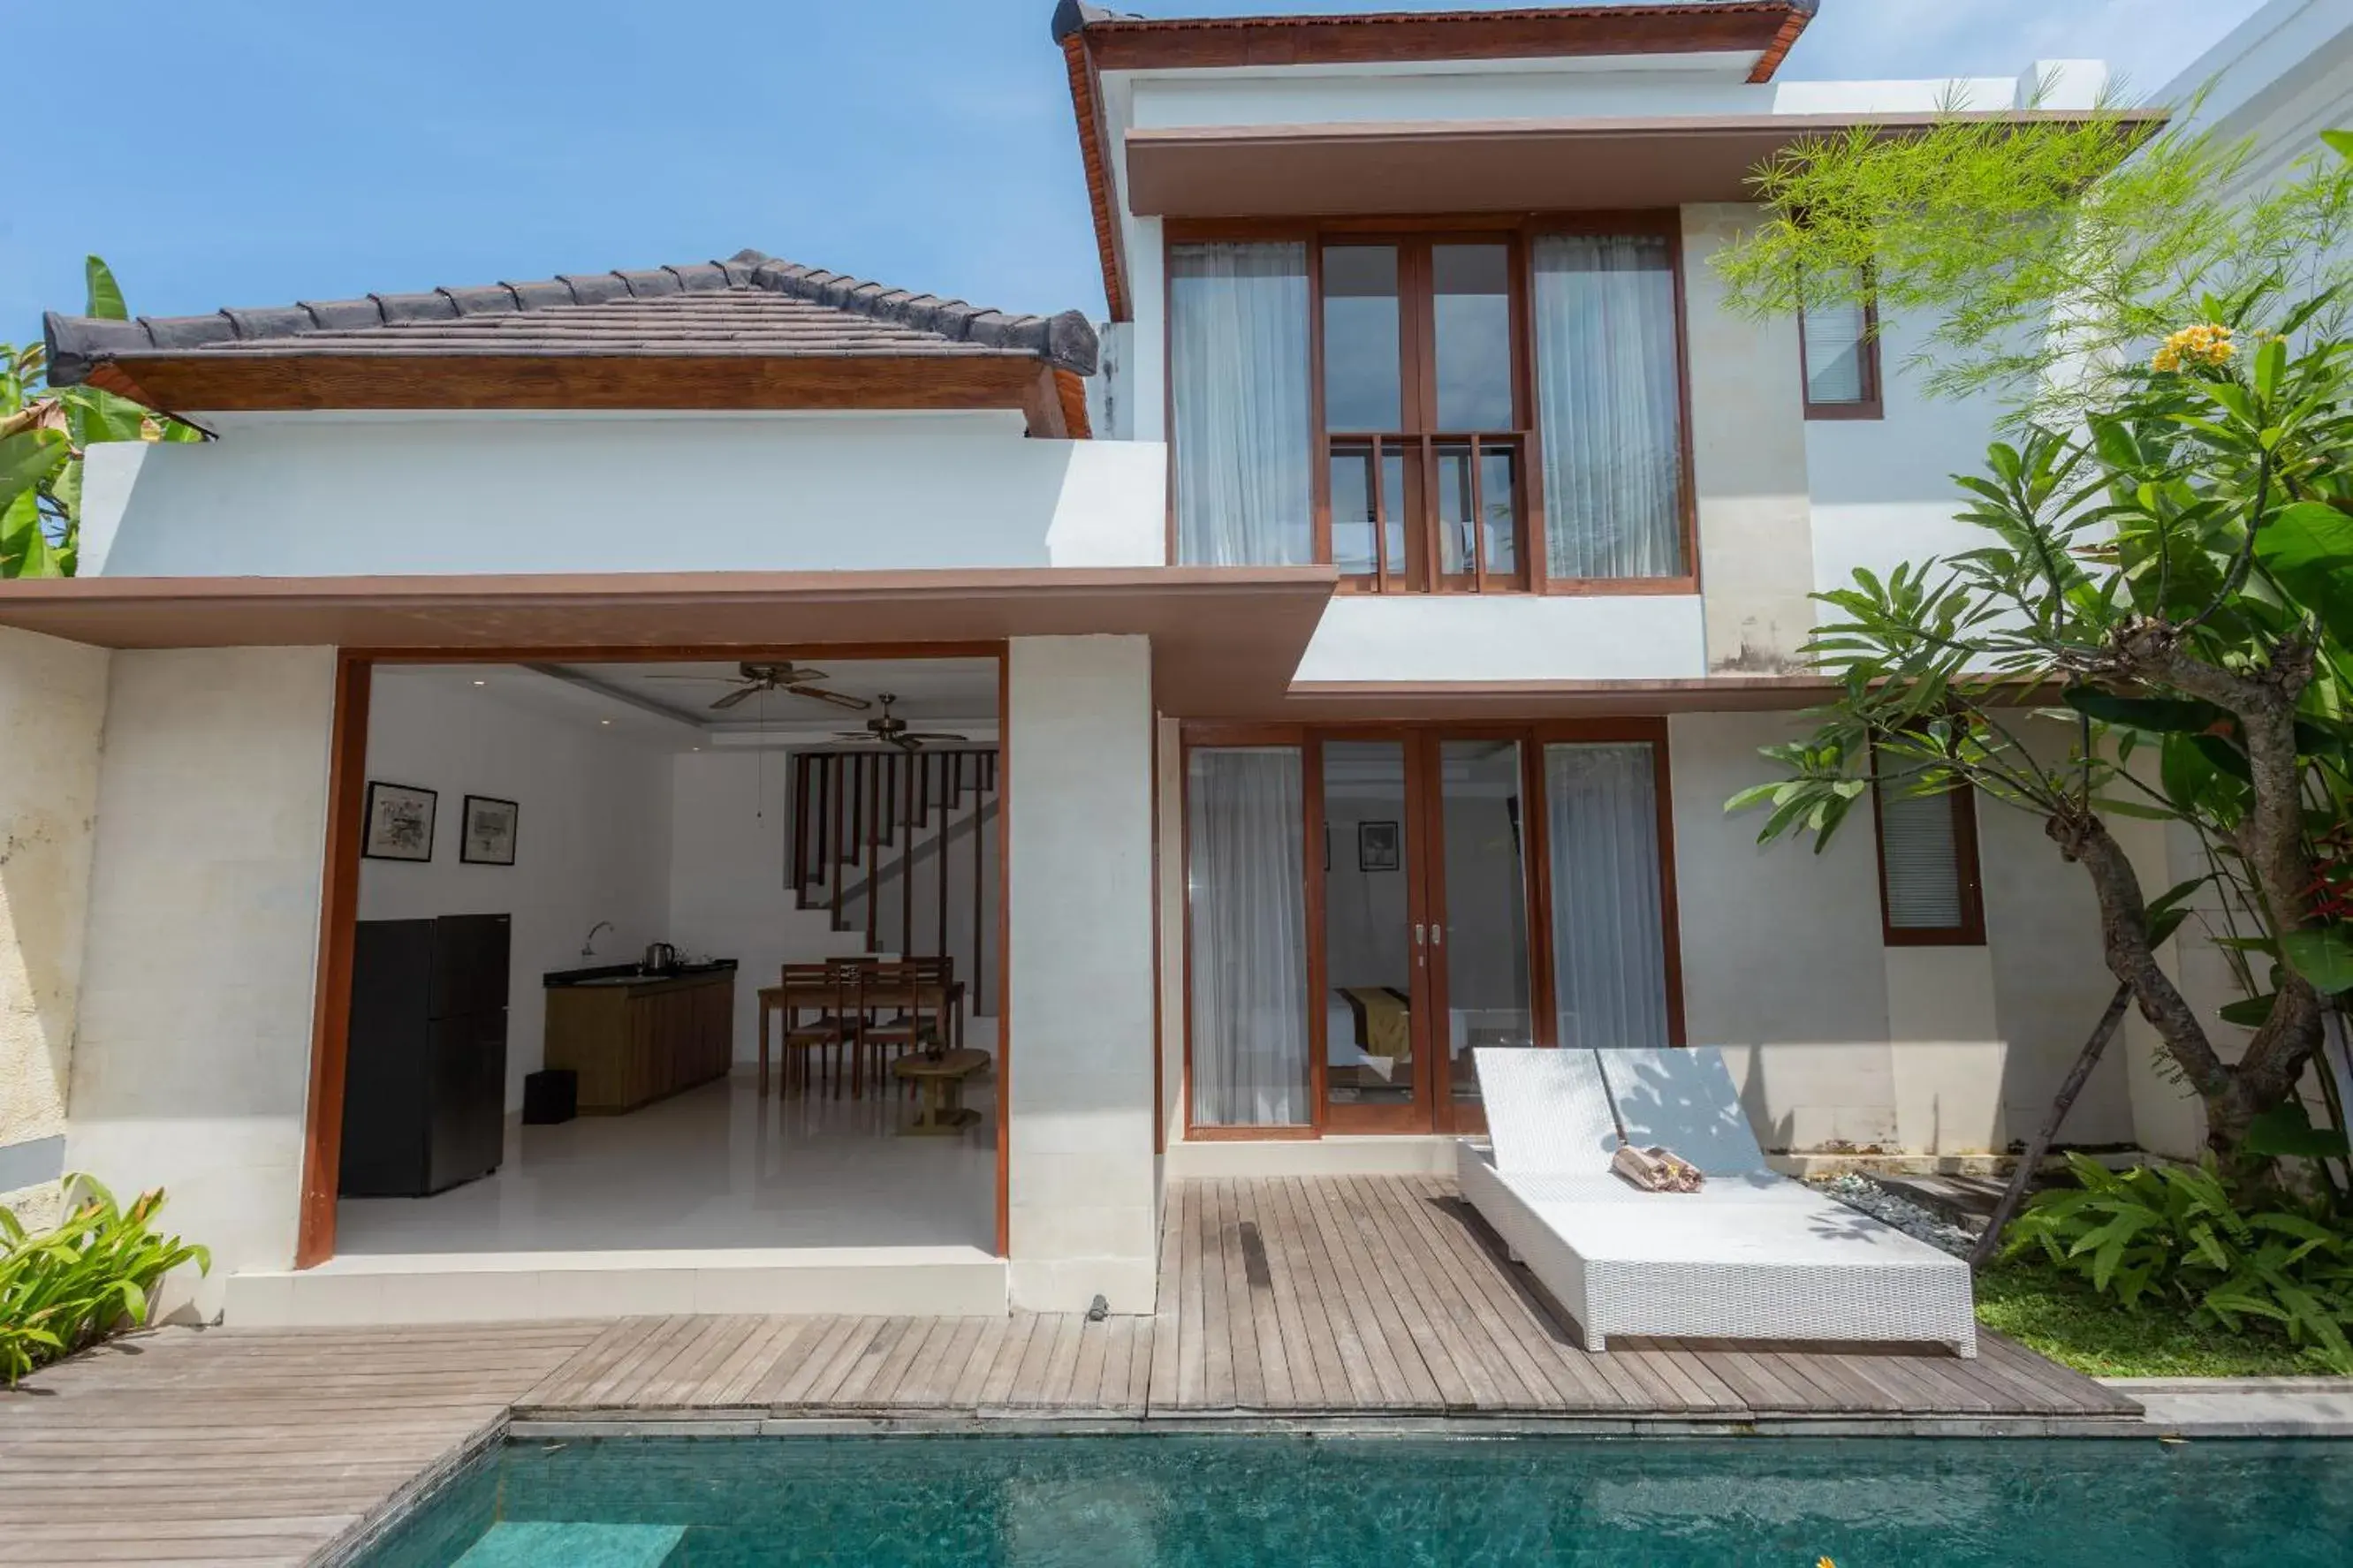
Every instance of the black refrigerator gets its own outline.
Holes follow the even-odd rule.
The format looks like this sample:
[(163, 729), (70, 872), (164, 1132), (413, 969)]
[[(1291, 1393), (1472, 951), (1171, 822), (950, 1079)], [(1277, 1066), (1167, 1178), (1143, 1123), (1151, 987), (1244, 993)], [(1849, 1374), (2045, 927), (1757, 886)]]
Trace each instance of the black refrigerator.
[(511, 916), (501, 914), (357, 922), (354, 950), (339, 1189), (346, 1196), (420, 1196), (437, 1193), (495, 1171), (502, 1155)]

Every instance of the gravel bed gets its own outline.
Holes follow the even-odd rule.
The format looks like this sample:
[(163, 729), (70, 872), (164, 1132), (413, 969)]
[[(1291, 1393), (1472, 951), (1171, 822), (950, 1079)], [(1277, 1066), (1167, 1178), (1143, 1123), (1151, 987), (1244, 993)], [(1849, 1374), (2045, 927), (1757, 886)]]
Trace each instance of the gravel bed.
[(1815, 1184), (1818, 1192), (1957, 1257), (1967, 1258), (1974, 1247), (1976, 1238), (1915, 1203), (1894, 1194), (1864, 1175), (1849, 1172)]

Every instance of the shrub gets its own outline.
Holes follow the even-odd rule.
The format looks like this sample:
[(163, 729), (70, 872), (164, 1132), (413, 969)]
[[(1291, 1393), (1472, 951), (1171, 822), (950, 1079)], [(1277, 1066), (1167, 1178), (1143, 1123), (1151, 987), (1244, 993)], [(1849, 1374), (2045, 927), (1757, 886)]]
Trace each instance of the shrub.
[(0, 1208), (0, 1380), (11, 1384), (42, 1363), (68, 1355), (127, 1323), (144, 1323), (156, 1286), (168, 1272), (191, 1259), (208, 1273), (210, 1258), (205, 1248), (156, 1234), (152, 1223), (165, 1200), (161, 1188), (142, 1194), (125, 1210), (97, 1180), (74, 1174), (65, 1179), (69, 1212), (55, 1230), (29, 1236), (13, 1215)]
[(2191, 1322), (2237, 1331), (2250, 1317), (2277, 1324), (2288, 1338), (2341, 1374), (2353, 1374), (2353, 1348), (2346, 1331), (2353, 1323), (2353, 1239), (2319, 1208), (2283, 1205), (2247, 1213), (2238, 1208), (2211, 1154), (2199, 1167), (2143, 1166), (2118, 1173), (2078, 1154), (2068, 1158), (2079, 1187), (2041, 1193), (2016, 1222), (2006, 1257), (2038, 1247), (2052, 1261), (2130, 1309), (2155, 1293), (2171, 1297), (2190, 1309)]

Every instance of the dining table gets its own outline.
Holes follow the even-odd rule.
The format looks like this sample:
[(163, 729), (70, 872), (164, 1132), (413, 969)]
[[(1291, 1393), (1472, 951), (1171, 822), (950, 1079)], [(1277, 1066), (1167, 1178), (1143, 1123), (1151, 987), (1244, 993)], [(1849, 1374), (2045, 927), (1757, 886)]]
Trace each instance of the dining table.
[[(951, 1049), (963, 1050), (965, 982), (955, 979), (944, 983), (869, 978), (858, 991), (863, 1013), (933, 1013), (939, 1039)], [(830, 979), (813, 979), (806, 984), (765, 985), (756, 991), (758, 1016), (758, 1095), (768, 1094), (773, 1016), (781, 1012), (787, 1033), (803, 1012), (826, 1013), (836, 1005), (839, 990)]]

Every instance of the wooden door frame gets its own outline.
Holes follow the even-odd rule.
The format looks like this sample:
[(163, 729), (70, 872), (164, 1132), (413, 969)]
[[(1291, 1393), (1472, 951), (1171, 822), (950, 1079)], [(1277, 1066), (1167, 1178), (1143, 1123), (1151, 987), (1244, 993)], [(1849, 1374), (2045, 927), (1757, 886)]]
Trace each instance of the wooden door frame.
[(317, 1267), (334, 1256), (352, 975), (363, 843), (369, 719), (374, 669), (379, 665), (688, 662), (730, 660), (992, 658), (997, 663), (999, 855), (997, 972), (998, 1115), (996, 1162), (996, 1253), (1009, 1258), (1009, 1075), (1011, 1050), (1009, 883), (1010, 853), (1009, 644), (1002, 640), (929, 644), (794, 644), (382, 648), (353, 647), (337, 649), (310, 1058), (294, 1265), (299, 1270)]
[[(1409, 803), (1419, 770), (1438, 768), (1446, 740), (1511, 739), (1521, 748), (1523, 895), (1526, 910), (1532, 1034), (1538, 1048), (1557, 1047), (1557, 1005), (1552, 963), (1553, 896), (1544, 752), (1547, 744), (1636, 742), (1651, 748), (1663, 978), (1669, 1045), (1686, 1044), (1668, 723), (1662, 716), (1609, 716), (1583, 719), (1455, 723), (1443, 721), (1400, 721), (1345, 724), (1183, 722), (1179, 733), (1179, 874), (1189, 878), (1192, 858), (1189, 753), (1199, 747), (1286, 747), (1297, 749), (1302, 761), (1303, 918), (1307, 928), (1311, 1121), (1272, 1127), (1199, 1126), (1194, 1120), (1193, 941), (1189, 899), (1180, 926), (1183, 946), (1182, 1079), (1185, 1142), (1271, 1142), (1322, 1138), (1326, 1132), (1428, 1135), (1455, 1131), (1451, 1089), (1440, 1093), (1434, 1049), (1418, 1043), (1418, 1094), (1430, 1108), (1420, 1125), (1394, 1129), (1331, 1126), (1326, 1098), (1327, 1057), (1323, 879), (1318, 851), (1324, 826), (1321, 740), (1403, 739), (1407, 745)], [(1419, 889), (1409, 889), (1409, 908), (1444, 920), (1441, 826), (1401, 822), (1409, 858), (1419, 845), (1439, 857)], [(1423, 779), (1423, 804), (1443, 799), (1436, 780)]]

